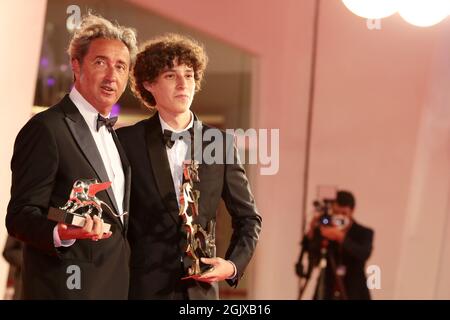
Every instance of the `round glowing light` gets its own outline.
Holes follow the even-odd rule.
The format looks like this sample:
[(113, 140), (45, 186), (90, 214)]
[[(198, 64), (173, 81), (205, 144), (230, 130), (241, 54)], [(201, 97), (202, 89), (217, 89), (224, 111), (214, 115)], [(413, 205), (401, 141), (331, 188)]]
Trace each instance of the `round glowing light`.
[(399, 0), (341, 0), (344, 4), (350, 11), (359, 16), (364, 18), (371, 19), (379, 19), (387, 17), (393, 14), (398, 11)]
[(449, 15), (450, 11), (450, 0), (401, 0), (399, 7), (399, 13), (402, 18), (409, 23), (421, 27), (427, 27), (432, 26), (442, 21)]

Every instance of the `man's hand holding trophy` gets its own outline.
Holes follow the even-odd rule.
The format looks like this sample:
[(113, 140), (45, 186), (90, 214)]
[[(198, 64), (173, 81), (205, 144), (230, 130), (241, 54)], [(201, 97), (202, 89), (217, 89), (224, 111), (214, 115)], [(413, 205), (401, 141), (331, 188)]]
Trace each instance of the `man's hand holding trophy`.
[(101, 206), (105, 206), (113, 215), (117, 216), (107, 204), (96, 197), (97, 193), (110, 187), (111, 182), (98, 183), (96, 179), (78, 179), (74, 184), (69, 199), (64, 206), (58, 208), (50, 207), (48, 215), (48, 219), (58, 222), (58, 233), (61, 240), (80, 239), (89, 239), (96, 241), (109, 238), (112, 234), (111, 225), (107, 223), (103, 222), (102, 215), (103, 210)]

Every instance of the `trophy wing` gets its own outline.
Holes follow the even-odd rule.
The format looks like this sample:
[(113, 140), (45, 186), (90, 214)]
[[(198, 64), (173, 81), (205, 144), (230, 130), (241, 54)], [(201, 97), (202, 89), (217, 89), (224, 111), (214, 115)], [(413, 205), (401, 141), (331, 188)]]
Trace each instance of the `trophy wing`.
[(103, 182), (105, 183), (92, 184), (89, 186), (88, 195), (90, 197), (95, 197), (96, 193), (97, 193), (110, 187), (111, 183), (112, 182)]

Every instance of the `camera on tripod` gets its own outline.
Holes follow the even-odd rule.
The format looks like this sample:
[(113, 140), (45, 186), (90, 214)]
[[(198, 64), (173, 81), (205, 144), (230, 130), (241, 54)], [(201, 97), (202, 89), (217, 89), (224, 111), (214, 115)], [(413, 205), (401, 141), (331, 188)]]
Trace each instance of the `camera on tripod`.
[(315, 209), (319, 214), (319, 218), (318, 220), (321, 225), (328, 227), (332, 227), (345, 228), (349, 222), (349, 220), (346, 216), (334, 214), (332, 209), (332, 205), (335, 201), (335, 199), (324, 199), (321, 201), (317, 200), (312, 203)]

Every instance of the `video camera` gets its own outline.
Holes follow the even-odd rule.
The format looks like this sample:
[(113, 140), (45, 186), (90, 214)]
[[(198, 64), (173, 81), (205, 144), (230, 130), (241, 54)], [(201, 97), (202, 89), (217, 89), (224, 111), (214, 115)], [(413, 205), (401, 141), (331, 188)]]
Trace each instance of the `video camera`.
[(333, 214), (332, 207), (333, 202), (334, 204), (335, 199), (324, 199), (321, 201), (316, 200), (312, 203), (315, 209), (319, 214), (319, 223), (324, 226), (329, 227), (333, 226), (334, 227), (343, 228), (349, 223), (349, 219), (345, 216), (336, 214)]

